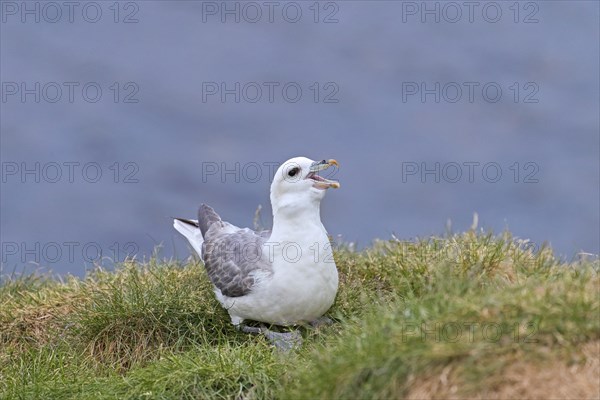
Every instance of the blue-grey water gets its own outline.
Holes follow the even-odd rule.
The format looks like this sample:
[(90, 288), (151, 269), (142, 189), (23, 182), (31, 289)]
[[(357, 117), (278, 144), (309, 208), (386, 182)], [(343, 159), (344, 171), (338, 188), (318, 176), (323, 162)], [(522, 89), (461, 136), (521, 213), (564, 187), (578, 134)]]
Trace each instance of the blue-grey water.
[(336, 2), (203, 2), (197, 1), (75, 2), (70, 10), (61, 2), (2, 2), (1, 45), (1, 232), (3, 272), (40, 269), (81, 275), (101, 249), (103, 257), (122, 259), (128, 251), (146, 259), (159, 244), (161, 256), (184, 258), (190, 254), (187, 244), (172, 228), (169, 216), (193, 217), (200, 202), (212, 205), (228, 222), (251, 227), (256, 205), (263, 204), (263, 224), (271, 223), (268, 192), (273, 165), (296, 155), (337, 159), (342, 167), (334, 175), (343, 184), (340, 190), (329, 192), (322, 206), (322, 218), (330, 234), (365, 247), (375, 238), (412, 238), (445, 232), (448, 219), (455, 231), (468, 229), (476, 211), (480, 227), (500, 232), (506, 229), (537, 244), (548, 242), (563, 256), (600, 252), (599, 2), (591, 1), (476, 2), (469, 9), (461, 2), (340, 1)]

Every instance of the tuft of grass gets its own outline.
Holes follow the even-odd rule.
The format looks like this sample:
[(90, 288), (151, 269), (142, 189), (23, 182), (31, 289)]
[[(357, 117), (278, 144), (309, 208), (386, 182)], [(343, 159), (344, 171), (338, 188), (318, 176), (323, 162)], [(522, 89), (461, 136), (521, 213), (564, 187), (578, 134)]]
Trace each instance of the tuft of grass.
[(529, 385), (525, 382), (560, 382), (560, 389), (581, 397), (598, 398), (600, 386), (583, 377), (600, 375), (599, 260), (561, 261), (548, 246), (534, 251), (527, 241), (515, 239), (508, 233), (498, 234), (472, 232), (407, 241), (376, 241), (370, 248), (356, 253), (351, 246), (337, 248), (334, 255), (340, 274), (340, 288), (336, 302), (328, 314), (337, 323), (315, 330), (301, 328), (305, 339), (302, 349), (282, 355), (260, 337), (240, 333), (231, 326), (227, 313), (218, 305), (201, 264), (151, 260), (146, 263), (126, 262), (113, 271), (96, 269), (83, 278), (68, 277), (58, 281), (46, 276), (30, 275), (8, 280), (0, 286), (0, 398), (135, 399), (401, 398), (500, 398), (512, 394), (521, 397), (548, 397), (558, 390), (551, 385)]
[(86, 293), (86, 299), (74, 307), (72, 313), (65, 322), (69, 326), (72, 338), (85, 343), (85, 352), (92, 358), (100, 363), (125, 371), (134, 366), (159, 357), (163, 349), (178, 351), (193, 345), (206, 345), (217, 344), (226, 337), (225, 333), (232, 331), (225, 310), (221, 309), (215, 301), (202, 267), (195, 263), (185, 268), (173, 263), (158, 263), (154, 259), (147, 264), (141, 265), (131, 262), (122, 265), (116, 274), (100, 270), (95, 272), (82, 282), (81, 290)]

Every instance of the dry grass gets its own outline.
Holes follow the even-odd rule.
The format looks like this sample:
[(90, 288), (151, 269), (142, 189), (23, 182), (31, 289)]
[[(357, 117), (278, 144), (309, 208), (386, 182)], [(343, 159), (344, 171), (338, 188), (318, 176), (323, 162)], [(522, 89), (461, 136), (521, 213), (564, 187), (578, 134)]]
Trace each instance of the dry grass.
[(600, 341), (593, 341), (582, 345), (571, 356), (576, 359), (569, 363), (560, 358), (551, 358), (536, 362), (517, 360), (509, 364), (498, 374), (477, 384), (479, 390), (473, 390), (460, 373), (461, 369), (460, 363), (455, 363), (444, 368), (439, 374), (415, 377), (411, 376), (408, 381), (409, 391), (406, 398), (410, 400), (441, 399), (455, 400), (474, 399), (480, 400), (489, 399), (538, 399), (542, 400), (561, 399), (588, 399), (592, 400), (600, 398)]

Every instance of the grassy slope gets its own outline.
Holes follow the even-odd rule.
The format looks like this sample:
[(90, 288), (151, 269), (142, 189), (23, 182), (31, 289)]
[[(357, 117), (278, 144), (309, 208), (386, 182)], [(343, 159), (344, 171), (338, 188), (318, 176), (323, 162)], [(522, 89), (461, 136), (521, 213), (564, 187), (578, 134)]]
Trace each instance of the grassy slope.
[(433, 238), (416, 243), (380, 242), (361, 253), (339, 248), (335, 255), (340, 275), (340, 292), (329, 315), (338, 321), (332, 326), (314, 330), (303, 328), (304, 348), (285, 356), (272, 349), (263, 338), (235, 332), (225, 311), (218, 306), (201, 265), (193, 263), (186, 265), (153, 261), (144, 265), (129, 262), (114, 272), (97, 271), (82, 279), (70, 278), (63, 282), (32, 276), (6, 282), (0, 289), (0, 398), (192, 398), (320, 398), (533, 397), (600, 397), (597, 381), (600, 336), (599, 261), (563, 264), (547, 248), (533, 254), (506, 234), (498, 237), (470, 232), (443, 238)]

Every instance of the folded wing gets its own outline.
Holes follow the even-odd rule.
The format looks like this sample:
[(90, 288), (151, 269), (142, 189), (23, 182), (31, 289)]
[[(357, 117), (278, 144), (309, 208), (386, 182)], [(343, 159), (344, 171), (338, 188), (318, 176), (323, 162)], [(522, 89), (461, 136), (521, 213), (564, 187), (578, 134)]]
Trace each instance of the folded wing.
[(272, 275), (273, 271), (268, 255), (264, 250), (264, 245), (270, 235), (269, 231), (256, 232), (246, 228), (242, 229), (221, 220), (218, 214), (210, 207), (204, 204), (198, 210), (198, 221), (181, 219), (174, 219), (174, 227), (185, 236), (204, 262), (207, 273), (211, 281), (221, 292), (224, 296), (233, 297), (239, 297), (250, 293), (254, 286), (263, 279), (267, 279)]
[(224, 232), (226, 230), (210, 228), (207, 233), (203, 248), (204, 262), (209, 277), (214, 285), (220, 290), (223, 295), (230, 297), (240, 297), (249, 293), (259, 280), (267, 278), (273, 274), (272, 266), (268, 259), (268, 254), (264, 254), (263, 248), (266, 238), (249, 229), (240, 229), (232, 233)]

